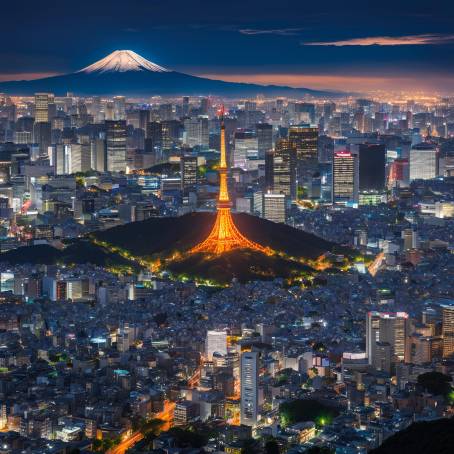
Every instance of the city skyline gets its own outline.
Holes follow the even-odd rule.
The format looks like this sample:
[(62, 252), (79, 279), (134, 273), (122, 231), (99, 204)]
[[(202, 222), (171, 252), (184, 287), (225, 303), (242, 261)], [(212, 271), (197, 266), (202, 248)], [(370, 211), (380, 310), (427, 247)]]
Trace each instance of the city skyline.
[[(8, 39), (8, 47), (0, 52), (0, 80), (31, 78), (71, 72), (84, 66), (118, 48), (130, 48), (152, 60), (176, 70), (198, 75), (235, 81), (284, 84), (314, 88), (374, 91), (380, 89), (432, 90), (442, 92), (454, 91), (453, 75), (454, 65), (449, 57), (454, 47), (454, 31), (452, 26), (454, 7), (446, 0), (435, 0), (429, 11), (424, 1), (402, 2), (388, 10), (381, 5), (366, 5), (362, 2), (350, 1), (342, 5), (329, 1), (321, 5), (313, 4), (305, 5), (289, 0), (276, 4), (270, 1), (232, 2), (228, 7), (203, 1), (191, 5), (178, 1), (171, 6), (159, 1), (134, 0), (129, 8), (118, 8), (122, 3), (101, 1), (93, 5), (81, 0), (75, 11), (66, 5), (49, 6), (44, 0), (34, 15), (24, 15), (22, 7), (13, 4), (5, 5), (5, 17), (9, 18), (0, 32), (0, 38)], [(27, 32), (17, 35), (16, 24), (20, 24)], [(83, 33), (68, 33), (68, 29), (77, 30), (83, 23)]]

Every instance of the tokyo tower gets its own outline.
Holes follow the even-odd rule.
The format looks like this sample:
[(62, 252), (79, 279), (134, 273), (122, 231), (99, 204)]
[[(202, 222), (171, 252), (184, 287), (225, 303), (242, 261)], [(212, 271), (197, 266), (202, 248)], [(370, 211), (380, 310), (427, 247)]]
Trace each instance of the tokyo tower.
[(215, 254), (219, 254), (236, 249), (250, 249), (270, 254), (271, 250), (260, 245), (246, 238), (238, 229), (234, 223), (231, 213), (231, 204), (228, 191), (227, 183), (228, 165), (227, 167), (225, 136), (225, 126), (222, 115), (221, 124), (221, 154), (219, 170), (220, 184), (219, 195), (217, 205), (217, 216), (213, 227), (210, 233), (206, 239), (191, 249), (190, 253), (197, 253), (202, 252)]

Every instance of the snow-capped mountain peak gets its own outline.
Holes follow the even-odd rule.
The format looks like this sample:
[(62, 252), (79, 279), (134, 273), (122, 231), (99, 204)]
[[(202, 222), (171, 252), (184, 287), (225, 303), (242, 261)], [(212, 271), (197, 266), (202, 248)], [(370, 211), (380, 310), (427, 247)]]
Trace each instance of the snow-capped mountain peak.
[(148, 60), (131, 50), (116, 50), (102, 59), (80, 70), (79, 72), (90, 73), (120, 72), (137, 71), (168, 72), (168, 70)]

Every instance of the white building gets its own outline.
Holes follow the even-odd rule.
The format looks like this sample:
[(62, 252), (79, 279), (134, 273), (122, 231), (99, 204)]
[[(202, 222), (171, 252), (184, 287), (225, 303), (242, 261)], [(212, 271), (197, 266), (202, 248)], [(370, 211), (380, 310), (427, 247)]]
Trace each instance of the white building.
[(227, 335), (226, 331), (220, 330), (212, 330), (207, 332), (206, 343), (206, 354), (209, 361), (213, 360), (213, 354), (218, 353), (225, 356), (227, 353)]
[(438, 150), (434, 145), (426, 143), (422, 143), (412, 147), (410, 151), (409, 168), (409, 172), (410, 180), (423, 179), (432, 179), (438, 177)]
[(240, 414), (241, 424), (251, 426), (255, 426), (258, 420), (259, 414), (258, 408), (259, 402), (258, 395), (259, 361), (258, 352), (244, 352), (241, 356), (240, 376), (241, 388), (241, 395)]

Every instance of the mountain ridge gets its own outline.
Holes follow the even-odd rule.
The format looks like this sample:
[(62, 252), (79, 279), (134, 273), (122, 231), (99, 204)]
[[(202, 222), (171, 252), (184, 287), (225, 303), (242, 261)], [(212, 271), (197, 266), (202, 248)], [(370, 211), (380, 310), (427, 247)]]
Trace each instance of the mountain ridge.
[(341, 93), (285, 86), (230, 82), (214, 79), (210, 79), (170, 70), (148, 60), (130, 50), (117, 50), (100, 60), (76, 72), (72, 73), (24, 81), (6, 81), (0, 83), (0, 92), (20, 96), (30, 96), (37, 92), (52, 92), (58, 96), (64, 96), (69, 92), (82, 96), (109, 95), (147, 96), (162, 95), (167, 96), (186, 95), (191, 96), (205, 95), (233, 97), (245, 97), (259, 95), (297, 97), (308, 96), (321, 97), (332, 97), (341, 96)]

